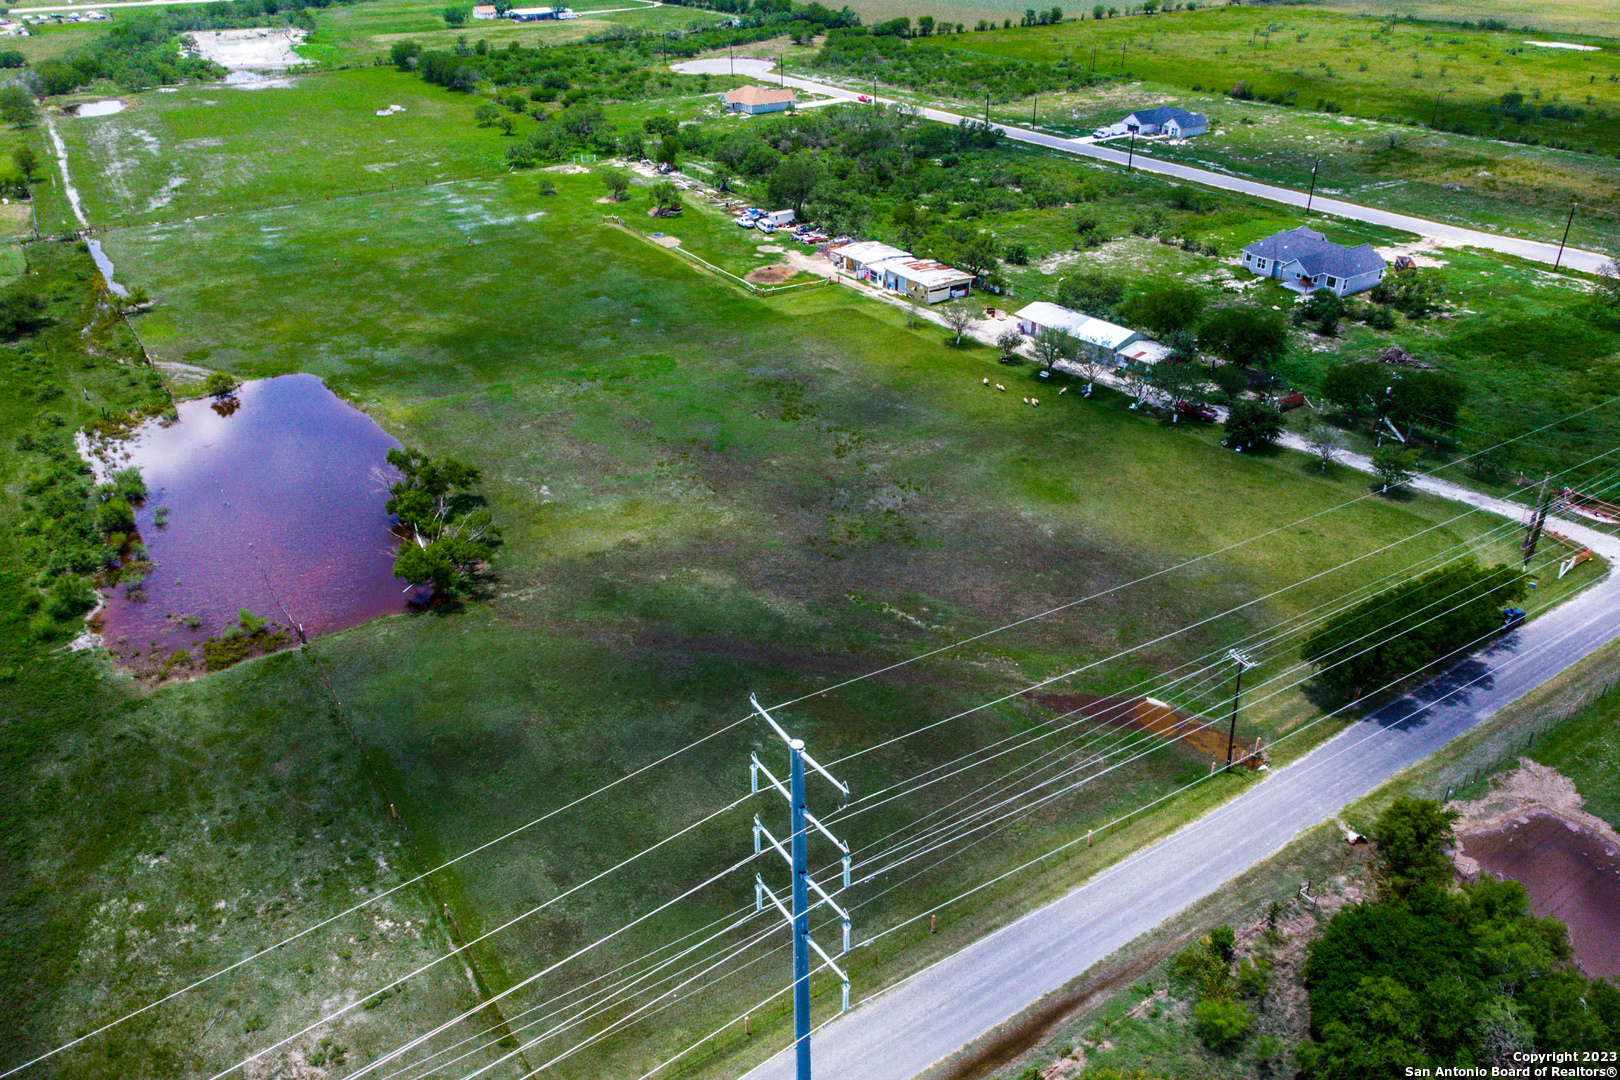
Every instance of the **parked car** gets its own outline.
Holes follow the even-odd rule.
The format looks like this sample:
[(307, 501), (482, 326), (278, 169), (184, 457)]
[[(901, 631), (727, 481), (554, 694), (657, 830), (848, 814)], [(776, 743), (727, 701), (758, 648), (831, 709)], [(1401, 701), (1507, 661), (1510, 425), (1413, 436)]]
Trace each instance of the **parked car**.
[(858, 95), (858, 101), (862, 103), (869, 103), (871, 99), (866, 95)]
[(1105, 138), (1111, 135), (1111, 132), (1107, 129), (1096, 129), (1093, 133), (1093, 138)]
[(1206, 405), (1185, 401), (1178, 401), (1173, 407), (1175, 414), (1206, 423), (1214, 423), (1219, 416), (1214, 409)]
[(1518, 627), (1525, 621), (1527, 614), (1524, 610), (1516, 607), (1509, 607), (1502, 610), (1503, 621), (1502, 626), (1503, 631)]

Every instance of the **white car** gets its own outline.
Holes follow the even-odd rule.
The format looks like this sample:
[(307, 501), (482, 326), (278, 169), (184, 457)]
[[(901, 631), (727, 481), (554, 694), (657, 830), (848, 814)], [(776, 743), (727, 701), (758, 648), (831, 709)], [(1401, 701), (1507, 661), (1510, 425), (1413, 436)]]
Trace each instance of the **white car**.
[(751, 218), (736, 218), (734, 224), (746, 229), (751, 229), (755, 227), (755, 221)]
[(1098, 129), (1093, 132), (1093, 138), (1105, 138), (1111, 136), (1113, 133), (1108, 129)]

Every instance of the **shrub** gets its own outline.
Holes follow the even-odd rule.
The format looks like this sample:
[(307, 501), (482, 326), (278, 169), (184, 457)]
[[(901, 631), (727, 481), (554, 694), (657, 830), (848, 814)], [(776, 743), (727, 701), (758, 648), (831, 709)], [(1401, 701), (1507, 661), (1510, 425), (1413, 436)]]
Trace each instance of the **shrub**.
[(1210, 1050), (1219, 1052), (1229, 1050), (1246, 1037), (1249, 1029), (1251, 1018), (1246, 1008), (1228, 998), (1212, 998), (1199, 1002), (1193, 1009), (1194, 1029), (1200, 1040)]
[(1267, 447), (1274, 443), (1284, 429), (1284, 421), (1276, 410), (1252, 401), (1242, 400), (1232, 403), (1224, 428), (1226, 435), (1226, 444), (1236, 449), (1253, 450)]
[(227, 396), (234, 392), (240, 384), (238, 380), (226, 372), (216, 371), (209, 374), (204, 383), (203, 389), (207, 395), (219, 398)]
[(1211, 953), (1224, 963), (1231, 963), (1235, 946), (1235, 934), (1229, 925), (1222, 925), (1214, 928), (1210, 933), (1209, 946)]

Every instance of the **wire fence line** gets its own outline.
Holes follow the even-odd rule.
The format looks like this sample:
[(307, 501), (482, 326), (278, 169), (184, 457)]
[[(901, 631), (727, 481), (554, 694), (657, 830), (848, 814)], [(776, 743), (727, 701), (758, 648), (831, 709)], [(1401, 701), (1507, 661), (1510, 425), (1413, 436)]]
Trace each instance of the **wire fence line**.
[(670, 245), (658, 243), (657, 239), (645, 231), (628, 225), (617, 215), (603, 214), (602, 224), (618, 228), (629, 234), (677, 255), (759, 296), (770, 296), (792, 290), (824, 287), (831, 283), (831, 279), (824, 278), (811, 281), (770, 285), (762, 285), (752, 282), (710, 262), (676, 244)]

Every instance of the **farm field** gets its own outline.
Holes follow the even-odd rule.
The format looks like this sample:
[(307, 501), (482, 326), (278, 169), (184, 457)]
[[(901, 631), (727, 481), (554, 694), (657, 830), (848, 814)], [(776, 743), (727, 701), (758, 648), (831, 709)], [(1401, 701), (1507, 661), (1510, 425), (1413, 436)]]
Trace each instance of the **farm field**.
[[(1231, 454), (1215, 428), (1150, 420), (1118, 395), (997, 363), (998, 352), (837, 286), (756, 298), (602, 219), (613, 212), (739, 274), (780, 256), (696, 200), (674, 221), (646, 219), (647, 184), (610, 206), (598, 167), (509, 170), (500, 131), (473, 124), (474, 96), (445, 91), (387, 67), (294, 74), (285, 89), (196, 86), (137, 96), (115, 117), (55, 118), (73, 175), (119, 279), (156, 301), (126, 324), (153, 361), (244, 377), (313, 372), (405, 443), (475, 464), (504, 537), (493, 585), (424, 613), (384, 619), (190, 682), (139, 686), (88, 654), (50, 652), (24, 635), (31, 613), (11, 612), (0, 679), (38, 722), (0, 746), (27, 784), (4, 876), (7, 1003), (27, 1018), (0, 1039), (0, 1069), (538, 816), (716, 731), (716, 736), (629, 783), (283, 950), (63, 1059), (56, 1076), (206, 1076), (255, 1047), (290, 1038), (265, 1071), (357, 1065), (495, 991), (518, 991), (479, 1024), (527, 1023), (552, 994), (753, 905), (745, 873), (663, 911), (658, 905), (749, 853), (748, 753), (780, 766), (780, 749), (744, 718), (748, 697), (793, 702), (780, 716), (864, 796), (954, 762), (967, 748), (1044, 731), (1089, 696), (1130, 692), (1184, 664), (1198, 676), (1161, 694), (1207, 717), (1229, 702), (1225, 648), (1364, 585), (1466, 551), (1485, 561), (1517, 561), (1518, 526), (1424, 496), (1376, 498), (1364, 476), (1285, 454)], [(1145, 744), (1132, 764), (1006, 823), (965, 859), (862, 866), (856, 941), (897, 928), (850, 963), (866, 991), (913, 971), (1236, 792), (1248, 776), (1211, 776), (1206, 754)], [(1307, 385), (1329, 360), (1405, 343), (1478, 383), (1463, 422), (1493, 440), (1496, 413), (1537, 424), (1619, 393), (1615, 333), (1579, 320), (1583, 283), (1468, 252), (1438, 252), (1452, 308), (1444, 318), (1299, 343), (1283, 374)], [(1029, 248), (1029, 265), (1006, 268), (1020, 305), (1078, 266), (1113, 269), (1137, 284), (1175, 276), (1282, 308), (1290, 296), (1232, 275), (1230, 251), (1299, 219), (1223, 196), (1172, 207), (1173, 187), (1066, 163), (1105, 181), (1083, 208), (983, 209), (979, 221)], [(136, 386), (135, 338), (118, 337), (118, 360), (79, 324), (106, 304), (81, 249), (65, 242), (27, 248), (57, 324), (39, 346), (8, 347), (0, 437), (92, 420)], [(643, 1022), (623, 1011), (566, 1029), (566, 1043), (613, 1020), (629, 1030), (553, 1065), (566, 1076), (635, 1076), (749, 1008), (752, 1040), (729, 1030), (675, 1073), (727, 1077), (783, 1041), (783, 970), (780, 949), (698, 996), (678, 992)], [(1286, 640), (1258, 648), (1238, 735), (1286, 762), (1338, 728)], [(896, 855), (894, 834), (991, 778), (969, 771), (873, 814), (823, 810), (865, 859)], [(434, 21), (392, 2), (323, 11), (316, 44), (361, 60)], [(1071, 859), (982, 892), (928, 932), (909, 915), (1092, 828), (1113, 825)], [(299, 1031), (319, 1015), (519, 916), (520, 922), (323, 1033)], [(713, 108), (695, 80), (670, 78), (663, 98), (607, 106), (610, 123), (693, 118)], [(1546, 436), (1545, 455), (1566, 464), (1616, 431), (1603, 413)], [(1220, 261), (1130, 234), (1133, 221), (1154, 215), (1229, 252)], [(1589, 563), (1559, 582), (1548, 547), (1532, 613), (1607, 570)], [(936, 166), (992, 175), (1049, 159), (1002, 148)], [(0, 522), (0, 587), (26, 594), (16, 527)], [(643, 915), (648, 921), (528, 987), (519, 980)], [(653, 840), (707, 818), (676, 845), (586, 888)], [(1071, 252), (1075, 214), (1095, 212), (1113, 240)], [(39, 191), (45, 231), (71, 228), (60, 194)], [(1334, 239), (1396, 245), (1410, 238), (1333, 225)], [(547, 1043), (490, 1074), (521, 1076), (553, 1054)], [(875, 197), (872, 234), (890, 236), (894, 205)], [(1084, 596), (1092, 599), (979, 640), (975, 638)], [(1115, 820), (1183, 786), (1192, 788), (1152, 812)], [(817, 981), (818, 1013), (836, 1008), (836, 986)], [(1050, 691), (983, 704), (1046, 678)], [(868, 752), (870, 747), (952, 715), (942, 726)], [(90, 803), (88, 827), (57, 812)], [(28, 480), (4, 465), (8, 496)]]

